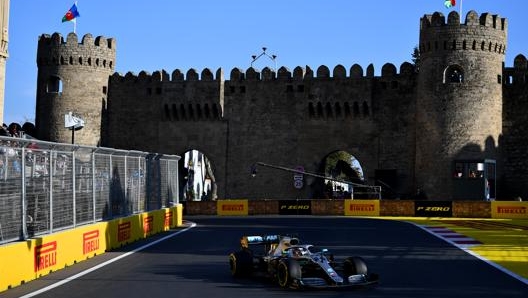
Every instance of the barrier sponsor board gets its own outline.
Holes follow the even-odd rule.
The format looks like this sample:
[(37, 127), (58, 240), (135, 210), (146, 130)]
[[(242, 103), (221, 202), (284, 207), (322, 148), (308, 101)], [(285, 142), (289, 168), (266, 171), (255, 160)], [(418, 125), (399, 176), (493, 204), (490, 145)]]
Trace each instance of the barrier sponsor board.
[(279, 214), (282, 215), (311, 215), (311, 201), (309, 200), (280, 200), (279, 203)]
[(165, 214), (164, 220), (164, 224), (163, 229), (165, 231), (169, 230), (172, 224), (173, 220), (173, 212), (172, 210), (168, 210)]
[(95, 252), (99, 249), (100, 237), (99, 238), (100, 232), (96, 229), (83, 233), (83, 255), (84, 255)]
[(0, 246), (0, 292), (37, 278), (44, 276), (52, 272), (74, 264), (96, 255), (104, 253), (107, 249), (117, 248), (128, 242), (143, 238), (165, 230), (172, 227), (182, 225), (182, 205), (178, 204), (171, 208), (162, 209), (118, 219), (81, 226), (32, 239), (5, 244)]
[(491, 201), (491, 212), (492, 218), (520, 219), (528, 219), (528, 202), (514, 201)]
[(150, 234), (154, 231), (154, 216), (152, 215), (148, 215), (143, 218), (143, 230), (144, 236), (146, 236)]
[(380, 200), (344, 200), (344, 212), (346, 216), (380, 216)]
[(452, 217), (452, 201), (415, 201), (415, 216), (422, 217)]
[(50, 242), (35, 246), (34, 251), (34, 271), (35, 273), (39, 271), (47, 269), (57, 264), (57, 241), (52, 241)]
[(218, 200), (217, 203), (217, 214), (220, 215), (248, 215), (248, 201), (246, 200)]

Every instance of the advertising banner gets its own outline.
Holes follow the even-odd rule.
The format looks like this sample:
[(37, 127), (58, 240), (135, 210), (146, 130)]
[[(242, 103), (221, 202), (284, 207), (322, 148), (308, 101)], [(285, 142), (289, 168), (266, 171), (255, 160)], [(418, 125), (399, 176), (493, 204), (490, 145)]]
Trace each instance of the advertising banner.
[(220, 215), (248, 215), (248, 201), (246, 200), (218, 200), (217, 203), (217, 214)]
[(528, 202), (516, 201), (492, 201), (491, 206), (492, 210), (491, 211), (492, 218), (518, 219), (528, 219)]
[(452, 217), (452, 201), (415, 201), (415, 216), (420, 217)]
[(280, 200), (279, 203), (279, 214), (282, 215), (311, 215), (311, 201), (309, 200)]
[(344, 204), (345, 204), (344, 208), (345, 212), (344, 212), (346, 216), (380, 216), (380, 200), (344, 200)]

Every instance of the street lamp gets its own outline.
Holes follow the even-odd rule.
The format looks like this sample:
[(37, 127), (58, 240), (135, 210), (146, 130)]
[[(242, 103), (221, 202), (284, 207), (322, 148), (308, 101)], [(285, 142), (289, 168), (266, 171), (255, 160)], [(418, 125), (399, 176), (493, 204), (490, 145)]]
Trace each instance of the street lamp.
[(65, 114), (65, 128), (69, 128), (72, 132), (72, 139), (71, 141), (73, 145), (74, 143), (74, 139), (75, 131), (83, 128), (85, 124), (84, 120), (78, 117), (74, 116), (72, 112), (67, 113), (69, 114)]
[(262, 47), (262, 53), (258, 55), (253, 55), (251, 56), (253, 60), (251, 62), (251, 67), (253, 67), (253, 63), (261, 57), (264, 56), (268, 57), (268, 58), (274, 62), (274, 70), (276, 73), (277, 69), (277, 62), (276, 60), (277, 56), (275, 55), (270, 55), (266, 53), (267, 48), (266, 47)]

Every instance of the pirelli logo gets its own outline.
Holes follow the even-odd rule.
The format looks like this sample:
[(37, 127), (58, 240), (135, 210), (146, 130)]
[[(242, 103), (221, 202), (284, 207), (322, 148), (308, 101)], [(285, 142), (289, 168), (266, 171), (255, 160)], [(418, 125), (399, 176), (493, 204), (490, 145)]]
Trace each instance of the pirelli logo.
[(223, 204), (222, 207), (222, 211), (230, 211), (228, 212), (235, 211), (243, 211), (244, 209), (244, 204)]
[(513, 202), (513, 201), (508, 202), (508, 201), (504, 202), (498, 201), (492, 201), (491, 204), (492, 218), (503, 218), (528, 219), (528, 202), (518, 201)]
[(248, 215), (248, 201), (246, 200), (241, 199), (239, 200), (218, 200), (217, 203), (217, 214), (220, 215)]
[(350, 204), (349, 209), (350, 211), (357, 212), (371, 212), (375, 211), (376, 207), (374, 204)]
[(344, 211), (345, 215), (354, 216), (379, 216), (380, 212), (380, 200), (344, 200)]
[(498, 206), (497, 208), (497, 212), (500, 214), (516, 214), (523, 215), (527, 214), (527, 208), (523, 206)]
[(118, 242), (121, 242), (129, 240), (131, 237), (131, 222), (126, 222), (118, 224), (118, 232), (117, 230), (118, 235), (117, 236)]
[(171, 224), (173, 220), (173, 211), (168, 211), (170, 212), (165, 213), (164, 224), (164, 228), (170, 228)]
[(99, 230), (92, 230), (94, 231), (90, 231), (83, 234), (83, 254), (87, 254), (98, 250), (99, 248)]
[(57, 242), (53, 241), (48, 243), (36, 246), (34, 252), (34, 272), (37, 272), (41, 270), (46, 269), (53, 266), (57, 264)]
[(152, 216), (148, 216), (143, 219), (143, 230), (145, 234), (148, 234), (153, 232), (154, 228), (154, 217)]

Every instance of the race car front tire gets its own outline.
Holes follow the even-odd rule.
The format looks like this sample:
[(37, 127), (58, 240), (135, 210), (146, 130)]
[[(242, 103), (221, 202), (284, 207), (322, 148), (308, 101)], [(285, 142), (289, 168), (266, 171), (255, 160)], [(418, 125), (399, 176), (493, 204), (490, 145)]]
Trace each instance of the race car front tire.
[(293, 260), (280, 260), (277, 266), (277, 279), (279, 286), (284, 288), (289, 287), (297, 280), (301, 280), (301, 266), (297, 261)]
[(367, 274), (367, 266), (363, 258), (359, 257), (355, 256), (357, 257), (349, 257), (345, 259), (343, 263), (343, 267), (344, 275), (348, 277), (349, 276), (359, 274)]

